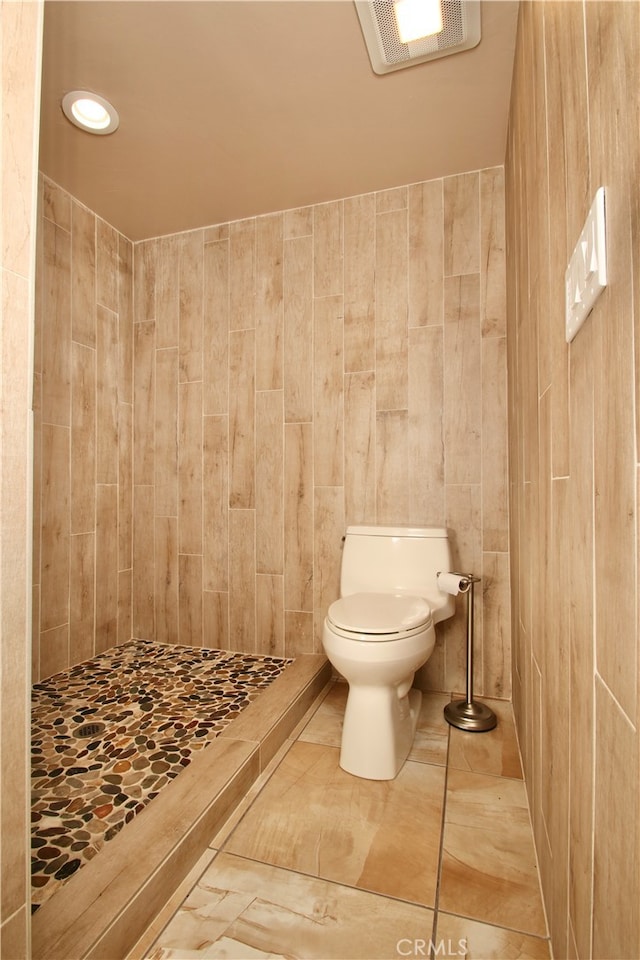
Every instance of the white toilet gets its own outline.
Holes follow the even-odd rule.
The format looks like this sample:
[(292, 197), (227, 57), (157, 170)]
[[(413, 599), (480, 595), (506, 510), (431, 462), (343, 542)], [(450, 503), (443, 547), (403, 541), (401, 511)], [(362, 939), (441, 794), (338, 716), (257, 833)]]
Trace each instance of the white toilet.
[(343, 724), (340, 765), (346, 771), (362, 778), (381, 780), (393, 779), (402, 767), (413, 742), (422, 693), (412, 687), (415, 671), (427, 661), (435, 645), (434, 624), (454, 615), (454, 598), (438, 590), (437, 573), (451, 571), (451, 557), (447, 529), (432, 527), (349, 526), (345, 535), (341, 569), (340, 598), (330, 605), (323, 629), (323, 644), (329, 660), (350, 685)]

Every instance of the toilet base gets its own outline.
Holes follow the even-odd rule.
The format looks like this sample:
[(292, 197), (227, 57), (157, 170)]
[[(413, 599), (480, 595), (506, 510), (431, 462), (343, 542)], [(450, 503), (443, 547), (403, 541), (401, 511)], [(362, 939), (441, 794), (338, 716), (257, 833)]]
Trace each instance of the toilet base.
[(404, 763), (413, 743), (422, 697), (421, 691), (411, 688), (403, 695), (399, 695), (407, 685), (403, 683), (402, 687), (379, 687), (350, 685), (343, 724), (340, 765), (345, 771), (361, 778), (376, 780), (390, 780), (396, 777)]

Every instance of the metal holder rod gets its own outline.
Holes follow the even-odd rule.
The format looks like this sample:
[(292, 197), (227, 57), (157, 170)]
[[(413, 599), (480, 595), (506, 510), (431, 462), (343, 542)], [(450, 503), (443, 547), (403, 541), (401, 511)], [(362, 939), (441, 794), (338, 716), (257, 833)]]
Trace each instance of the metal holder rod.
[(497, 721), (495, 713), (484, 703), (474, 702), (473, 695), (473, 651), (474, 629), (474, 585), (481, 579), (470, 574), (454, 574), (463, 578), (459, 591), (467, 595), (467, 662), (466, 701), (460, 700), (450, 702), (444, 709), (444, 716), (449, 724), (463, 730), (474, 732), (486, 732), (496, 727)]

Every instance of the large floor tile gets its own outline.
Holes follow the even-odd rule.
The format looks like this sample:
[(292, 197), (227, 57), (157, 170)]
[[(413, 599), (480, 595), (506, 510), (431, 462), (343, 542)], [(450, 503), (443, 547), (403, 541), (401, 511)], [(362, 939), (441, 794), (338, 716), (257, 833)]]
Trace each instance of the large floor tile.
[(448, 762), (451, 768), (506, 777), (522, 779), (523, 776), (511, 702), (492, 700), (486, 702), (497, 716), (498, 724), (492, 731), (478, 732), (463, 731), (452, 726), (451, 730)]
[(540, 936), (546, 936), (546, 925), (542, 905), (525, 789), (522, 781), (451, 770), (448, 778), (439, 907), (444, 911)]
[(339, 747), (341, 743), (342, 725), (348, 692), (348, 686), (346, 682), (339, 681), (334, 683), (324, 699), (299, 735), (298, 739), (305, 742), (310, 742)]
[(447, 750), (449, 738), (449, 726), (444, 717), (444, 708), (450, 700), (449, 696), (445, 694), (426, 692), (422, 694), (422, 701), (413, 744), (407, 759), (428, 763), (447, 764)]
[(551, 955), (548, 940), (440, 912), (438, 916), (434, 941), (437, 956), (444, 960), (463, 957), (467, 960), (550, 960)]
[(324, 960), (373, 960), (398, 956), (398, 943), (428, 942), (432, 932), (433, 914), (429, 909), (397, 901), (389, 901), (372, 894), (222, 853), (218, 855), (159, 938), (149, 957), (153, 960), (190, 960), (194, 958), (320, 958)]
[(247, 815), (224, 845), (226, 851), (264, 862), (429, 906), (434, 905), (440, 837), (445, 771), (443, 767), (407, 761), (394, 781), (373, 781), (354, 777), (339, 768), (339, 748), (297, 741), (288, 752)]

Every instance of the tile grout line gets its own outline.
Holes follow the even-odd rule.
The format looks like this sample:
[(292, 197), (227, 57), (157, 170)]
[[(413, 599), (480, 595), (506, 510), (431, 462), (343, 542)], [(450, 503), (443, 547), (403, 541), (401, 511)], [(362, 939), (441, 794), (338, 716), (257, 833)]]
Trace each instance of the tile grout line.
[[(227, 845), (263, 791), (270, 782), (294, 744), (300, 741), (300, 737), (320, 707), (329, 692), (331, 684), (328, 683), (323, 691), (322, 690), (293, 730), (298, 730), (296, 737), (287, 737), (280, 749), (281, 755), (275, 764), (278, 752), (271, 759), (257, 779), (265, 773), (273, 763), (273, 768), (265, 778), (247, 807), (216, 849), (219, 852), (226, 852)], [(281, 749), (287, 743), (287, 750)]]
[[(296, 741), (288, 739), (284, 741), (283, 746), (287, 744), (287, 750), (283, 752), (272, 770), (257, 790), (255, 795), (240, 816), (238, 820), (229, 831), (220, 844), (214, 847), (218, 854), (222, 852), (227, 853), (227, 846), (235, 833), (252, 809), (255, 803), (269, 783)], [(256, 785), (260, 775), (252, 785), (252, 787)], [(225, 825), (223, 823), (219, 832), (223, 830)], [(210, 845), (208, 849), (215, 849)], [(277, 758), (274, 755), (273, 761)]]
[(446, 757), (443, 800), (441, 822), (440, 837), (436, 886), (433, 909), (434, 913), (430, 947), (430, 960), (434, 960), (435, 940), (437, 931), (440, 890), (444, 842), (444, 834), (446, 818), (446, 807), (449, 769), (451, 738), (451, 728), (447, 722), (447, 752)]
[[(452, 766), (456, 761), (454, 748), (456, 731), (452, 731), (450, 725), (446, 724), (447, 736), (443, 783), (440, 789), (444, 788), (440, 822), (440, 831), (436, 881), (432, 917), (431, 937), (428, 955), (432, 960), (438, 960), (446, 942), (441, 937), (440, 942), (436, 941), (436, 936), (441, 926), (439, 901), (443, 876), (444, 832), (447, 818), (448, 778), (450, 770), (457, 772), (459, 768)], [(257, 867), (273, 867), (290, 875), (302, 879), (318, 880), (335, 888), (345, 887), (372, 896), (381, 902), (385, 901), (390, 906), (395, 902), (429, 909), (425, 903), (421, 905), (412, 900), (348, 883), (335, 877), (323, 876), (291, 865), (275, 864), (256, 856), (251, 852), (232, 853), (232, 857), (244, 861), (249, 870), (252, 863)], [(452, 917), (460, 922), (478, 923), (482, 925), (489, 924), (493, 928), (523, 936), (523, 931), (515, 927), (493, 923), (455, 911), (443, 911), (445, 916), (442, 920), (444, 925), (443, 934), (446, 935), (447, 925), (447, 917)], [(295, 738), (291, 733), (287, 743), (287, 753), (296, 742), (307, 742), (299, 740), (330, 691), (325, 688), (313, 705), (312, 709), (301, 722), (297, 728)], [(243, 813), (241, 820), (245, 820), (247, 814), (284, 760), (287, 754), (282, 754), (264, 782)], [(240, 822), (234, 825), (216, 851), (209, 847), (209, 852), (214, 855), (209, 867), (214, 862), (218, 854), (227, 846), (231, 836), (239, 826)], [(319, 746), (338, 749), (336, 745), (311, 740)], [(549, 939), (535, 934), (529, 934), (538, 940)], [(424, 944), (423, 940), (415, 940), (414, 946), (419, 943)], [(134, 955), (128, 960), (142, 960)], [(440, 707), (440, 723), (444, 723)], [(426, 761), (413, 761), (421, 765)], [(498, 775), (498, 779), (511, 780)], [(167, 922), (164, 928), (171, 923), (172, 917)], [(161, 939), (159, 933), (154, 943)]]
[[(283, 753), (242, 814), (221, 843), (215, 847), (209, 846), (208, 850), (215, 850), (214, 860), (221, 852), (248, 862), (285, 871), (300, 877), (318, 880), (364, 893), (391, 902), (397, 902), (427, 910), (432, 909), (425, 904), (397, 895), (386, 893), (370, 888), (362, 887), (350, 882), (325, 876), (319, 873), (311, 873), (295, 867), (272, 863), (246, 853), (228, 852), (228, 844), (280, 767), (292, 747), (298, 742), (312, 744), (339, 752), (340, 748), (339, 744), (329, 744), (319, 740), (310, 740), (302, 741), (300, 738), (329, 693), (328, 688), (318, 696), (312, 715), (308, 716), (304, 725), (295, 738), (288, 740), (288, 748)], [(428, 762), (415, 760), (410, 762), (432, 765)], [(448, 757), (449, 732), (447, 738), (447, 761)], [(446, 772), (447, 768), (445, 763), (445, 792), (446, 790)], [(335, 686), (336, 680), (326, 686)], [(441, 843), (443, 830), (441, 826)]]

